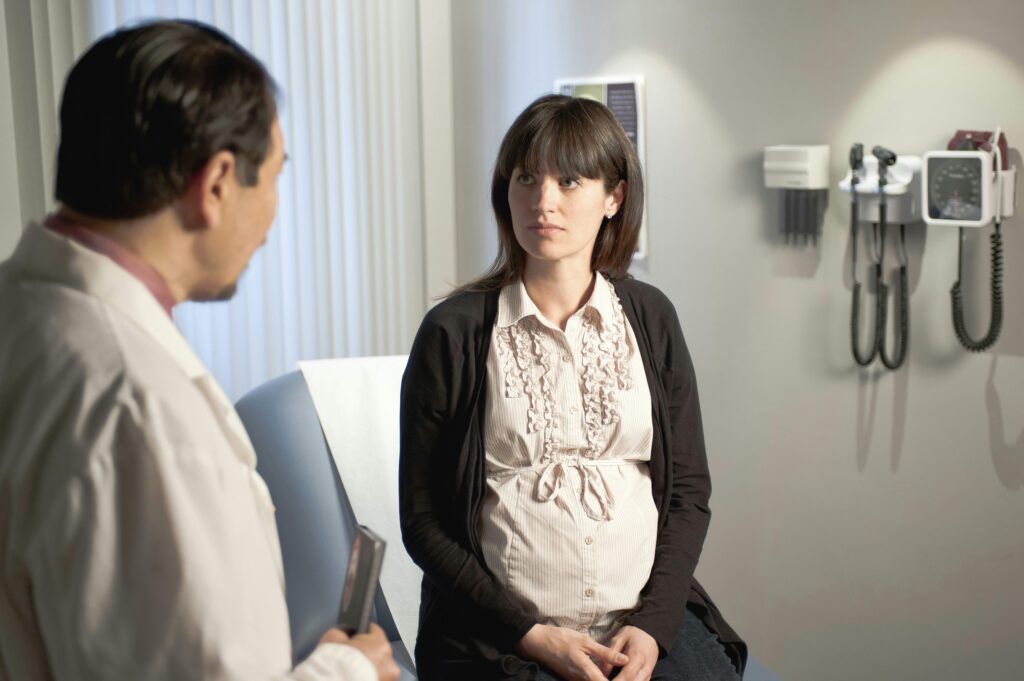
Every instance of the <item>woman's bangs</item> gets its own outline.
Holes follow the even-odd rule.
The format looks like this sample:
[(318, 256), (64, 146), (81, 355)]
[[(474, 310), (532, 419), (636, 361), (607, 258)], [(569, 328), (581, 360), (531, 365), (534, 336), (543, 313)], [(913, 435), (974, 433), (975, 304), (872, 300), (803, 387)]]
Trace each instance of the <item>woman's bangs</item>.
[(597, 179), (604, 177), (598, 146), (593, 138), (585, 135), (582, 126), (570, 116), (561, 116), (550, 120), (535, 133), (516, 165), (524, 171), (533, 174), (548, 169), (555, 171), (562, 177)]

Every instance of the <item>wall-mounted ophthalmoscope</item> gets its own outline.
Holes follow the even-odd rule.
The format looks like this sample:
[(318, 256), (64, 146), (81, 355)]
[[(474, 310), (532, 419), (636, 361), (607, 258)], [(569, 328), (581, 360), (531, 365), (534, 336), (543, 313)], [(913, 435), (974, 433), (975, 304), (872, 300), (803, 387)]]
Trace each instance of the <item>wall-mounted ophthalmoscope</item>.
[[(909, 294), (905, 237), (906, 225), (920, 220), (917, 186), (920, 179), (921, 159), (915, 156), (900, 156), (883, 146), (874, 146), (871, 157), (865, 159), (862, 144), (856, 143), (850, 149), (850, 171), (839, 186), (841, 190), (849, 192), (851, 197), (851, 222), (850, 229), (853, 282), (850, 331), (852, 355), (859, 366), (869, 366), (877, 356), (886, 368), (895, 370), (903, 366), (909, 346)], [(862, 286), (857, 277), (859, 225), (863, 221), (872, 225), (868, 238), (875, 287), (874, 328), (870, 350), (862, 349), (860, 342), (860, 314)], [(890, 222), (900, 225), (898, 258), (899, 270), (895, 294), (898, 298), (899, 321), (895, 333), (893, 355), (887, 350), (888, 287), (884, 282), (885, 243)]]

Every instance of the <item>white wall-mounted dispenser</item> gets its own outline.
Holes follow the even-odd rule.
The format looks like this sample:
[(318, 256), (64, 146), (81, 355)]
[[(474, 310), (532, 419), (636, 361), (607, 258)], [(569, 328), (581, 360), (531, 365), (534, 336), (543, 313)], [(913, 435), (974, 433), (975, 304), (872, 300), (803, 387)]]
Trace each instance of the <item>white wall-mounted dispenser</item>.
[(830, 149), (828, 145), (777, 145), (765, 147), (763, 165), (766, 188), (783, 189), (783, 229), (787, 243), (801, 241), (806, 244), (810, 240), (816, 243), (821, 230), (828, 198)]

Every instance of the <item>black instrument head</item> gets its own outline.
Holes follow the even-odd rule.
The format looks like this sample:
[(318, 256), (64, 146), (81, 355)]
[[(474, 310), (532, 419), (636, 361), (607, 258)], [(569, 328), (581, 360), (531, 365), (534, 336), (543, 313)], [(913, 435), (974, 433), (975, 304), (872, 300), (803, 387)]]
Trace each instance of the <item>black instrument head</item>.
[(878, 159), (880, 166), (892, 166), (897, 161), (897, 155), (893, 151), (881, 146), (875, 146), (872, 151), (873, 155)]
[(863, 164), (863, 144), (859, 143), (856, 143), (851, 146), (849, 154), (849, 162), (852, 170), (856, 171), (862, 168)]

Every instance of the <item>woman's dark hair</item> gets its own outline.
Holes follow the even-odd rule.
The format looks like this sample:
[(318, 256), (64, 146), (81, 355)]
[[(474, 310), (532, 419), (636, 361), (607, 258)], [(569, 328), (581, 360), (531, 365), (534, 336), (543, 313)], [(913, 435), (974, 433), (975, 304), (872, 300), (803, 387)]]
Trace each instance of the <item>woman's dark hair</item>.
[(625, 277), (637, 244), (643, 213), (643, 180), (637, 153), (621, 126), (607, 107), (593, 100), (556, 95), (548, 95), (535, 100), (515, 120), (502, 141), (495, 165), (491, 189), (491, 201), (498, 227), (499, 254), (487, 272), (477, 279), (461, 287), (457, 291), (493, 291), (519, 280), (524, 273), (526, 257), (514, 234), (508, 197), (509, 184), (515, 168), (527, 173), (535, 173), (549, 167), (566, 176), (603, 180), (605, 191), (612, 192), (621, 180), (626, 184), (624, 201), (612, 219), (605, 218), (597, 235), (591, 261), (591, 269), (610, 279)]
[(274, 83), (261, 63), (227, 35), (209, 26), (189, 21), (158, 21), (115, 32), (96, 42), (75, 64), (65, 82), (61, 106), (55, 199), (83, 215), (112, 219), (130, 219), (155, 212), (183, 195), (196, 172), (216, 153), (225, 149), (235, 153), (237, 178), (245, 185), (254, 185), (269, 149), (271, 129), (277, 114)]

